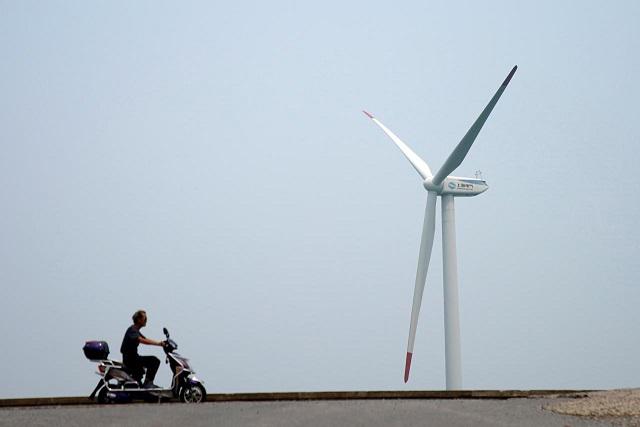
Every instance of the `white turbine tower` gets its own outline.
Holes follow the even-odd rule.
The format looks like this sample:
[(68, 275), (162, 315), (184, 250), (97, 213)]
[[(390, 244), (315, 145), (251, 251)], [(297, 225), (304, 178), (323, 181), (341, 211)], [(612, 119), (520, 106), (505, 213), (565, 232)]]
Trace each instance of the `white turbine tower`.
[(408, 381), (419, 313), (434, 239), (436, 206), (437, 195), (442, 197), (443, 290), (444, 298), (445, 348), (446, 370), (446, 389), (451, 390), (462, 389), (460, 336), (458, 298), (457, 267), (455, 235), (455, 220), (454, 197), (471, 197), (482, 193), (489, 188), (483, 179), (457, 177), (449, 175), (461, 164), (484, 124), (516, 71), (515, 65), (483, 111), (435, 175), (433, 175), (429, 166), (392, 132), (372, 115), (364, 111), (393, 141), (424, 180), (423, 184), (428, 193), (415, 285), (405, 367), (404, 382)]

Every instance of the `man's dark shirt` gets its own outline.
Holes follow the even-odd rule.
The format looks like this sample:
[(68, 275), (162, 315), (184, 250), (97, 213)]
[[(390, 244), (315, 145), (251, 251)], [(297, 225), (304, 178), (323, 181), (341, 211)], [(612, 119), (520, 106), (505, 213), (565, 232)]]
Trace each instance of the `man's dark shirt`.
[(124, 358), (138, 355), (137, 350), (139, 343), (139, 337), (146, 338), (139, 330), (139, 328), (132, 324), (125, 333), (120, 350)]

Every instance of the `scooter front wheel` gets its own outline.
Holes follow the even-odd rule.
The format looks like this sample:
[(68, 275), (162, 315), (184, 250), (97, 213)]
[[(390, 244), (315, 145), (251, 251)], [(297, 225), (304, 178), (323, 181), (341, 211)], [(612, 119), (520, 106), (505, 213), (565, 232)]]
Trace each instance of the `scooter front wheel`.
[(200, 403), (206, 401), (206, 391), (204, 387), (200, 384), (196, 383), (197, 384), (190, 384), (183, 387), (180, 393), (180, 400), (185, 403)]

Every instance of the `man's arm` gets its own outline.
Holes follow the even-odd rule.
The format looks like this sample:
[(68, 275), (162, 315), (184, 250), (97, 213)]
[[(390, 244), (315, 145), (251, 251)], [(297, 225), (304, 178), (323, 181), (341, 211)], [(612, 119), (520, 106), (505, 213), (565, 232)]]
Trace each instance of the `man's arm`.
[(143, 336), (140, 336), (139, 338), (139, 342), (143, 344), (150, 345), (163, 346), (163, 342), (161, 341), (160, 341), (149, 339)]

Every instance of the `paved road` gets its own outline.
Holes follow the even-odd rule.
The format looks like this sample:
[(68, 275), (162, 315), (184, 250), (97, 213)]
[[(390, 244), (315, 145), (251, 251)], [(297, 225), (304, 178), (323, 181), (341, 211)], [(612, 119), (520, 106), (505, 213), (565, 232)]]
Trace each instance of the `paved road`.
[(446, 426), (450, 427), (475, 426), (611, 426), (611, 422), (559, 415), (542, 409), (543, 405), (550, 403), (553, 399), (511, 399), (507, 400), (357, 400), (323, 401), (237, 402), (221, 402), (190, 405), (180, 403), (72, 406), (17, 408), (0, 408), (0, 426), (93, 426), (97, 427), (118, 426), (161, 426), (168, 425), (196, 427), (203, 426), (276, 426), (280, 427), (301, 426), (307, 427), (324, 426)]

